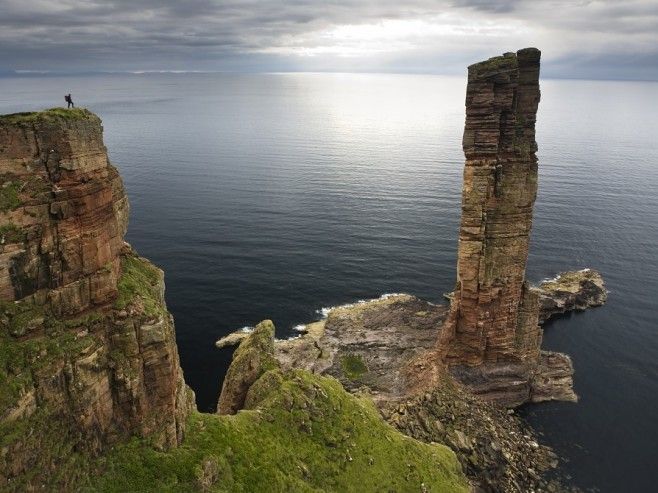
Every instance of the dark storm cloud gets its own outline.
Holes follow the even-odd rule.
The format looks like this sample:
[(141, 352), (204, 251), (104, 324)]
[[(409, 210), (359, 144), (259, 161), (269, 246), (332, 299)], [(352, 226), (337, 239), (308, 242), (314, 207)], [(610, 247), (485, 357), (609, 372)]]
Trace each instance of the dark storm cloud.
[(469, 7), (487, 12), (505, 12), (505, 13), (513, 11), (520, 2), (519, 0), (492, 1), (482, 0), (459, 0), (452, 3), (457, 7)]
[[(135, 69), (269, 70), (320, 69), (406, 70), (412, 65), (422, 71), (423, 61), (437, 69), (442, 66), (437, 60), (445, 59), (463, 66), (480, 57), (526, 45), (536, 45), (543, 49), (546, 62), (554, 61), (553, 75), (587, 76), (588, 71), (602, 73), (606, 58), (610, 60), (610, 70), (619, 69), (618, 77), (658, 76), (658, 67), (652, 66), (657, 54), (658, 5), (652, 0), (606, 1), (574, 1), (558, 0), (526, 2), (518, 0), (414, 0), (403, 2), (390, 0), (370, 1), (344, 0), (232, 0), (0, 0), (0, 69), (49, 70), (130, 70)], [(377, 35), (367, 33), (362, 41), (352, 30), (338, 37), (333, 30), (352, 25), (373, 25)], [(586, 60), (582, 66), (566, 63), (570, 59)], [(412, 23), (413, 28), (405, 28), (404, 21)], [(383, 36), (378, 46), (376, 36)]]

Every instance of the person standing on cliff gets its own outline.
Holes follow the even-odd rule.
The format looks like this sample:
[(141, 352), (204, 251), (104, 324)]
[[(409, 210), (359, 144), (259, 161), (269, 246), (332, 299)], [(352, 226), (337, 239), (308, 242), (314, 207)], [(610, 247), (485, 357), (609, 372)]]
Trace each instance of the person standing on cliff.
[(75, 107), (70, 93), (67, 95), (65, 95), (65, 100), (67, 103), (67, 108), (73, 108)]

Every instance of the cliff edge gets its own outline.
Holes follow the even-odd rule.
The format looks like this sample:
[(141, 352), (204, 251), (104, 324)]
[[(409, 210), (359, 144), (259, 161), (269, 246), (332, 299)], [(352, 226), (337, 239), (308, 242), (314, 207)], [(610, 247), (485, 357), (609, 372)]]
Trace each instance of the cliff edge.
[(165, 307), (163, 272), (137, 254), (124, 242), (129, 208), (121, 178), (108, 159), (99, 118), (86, 110), (50, 110), (42, 112), (0, 116), (0, 387), (0, 482), (18, 489), (34, 488), (45, 482), (64, 490), (82, 473), (81, 462), (106, 450), (109, 445), (137, 434), (161, 448), (176, 446), (184, 436), (186, 419), (193, 406), (192, 392), (185, 385), (179, 362), (172, 318)]

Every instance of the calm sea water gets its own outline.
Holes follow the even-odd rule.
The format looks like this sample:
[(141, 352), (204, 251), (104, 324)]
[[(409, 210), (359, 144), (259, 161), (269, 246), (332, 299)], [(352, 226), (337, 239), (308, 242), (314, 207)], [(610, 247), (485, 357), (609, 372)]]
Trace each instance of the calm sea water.
[[(213, 341), (233, 330), (271, 317), (281, 338), (290, 335), (293, 325), (315, 319), (319, 308), (393, 292), (409, 292), (437, 302), (454, 284), (463, 156), (460, 145), (464, 119), (465, 79), (428, 76), (296, 74), (292, 75), (165, 74), (0, 79), (0, 113), (61, 105), (65, 92), (103, 117), (110, 157), (123, 174), (132, 206), (128, 241), (166, 271), (168, 305), (175, 316), (182, 366), (202, 410), (213, 410), (231, 352), (214, 348)], [(658, 293), (658, 84), (636, 82), (543, 81), (538, 128), (540, 179), (528, 276), (533, 282), (567, 269), (590, 267), (602, 270), (611, 292), (607, 306), (559, 319), (546, 326), (545, 347), (570, 353), (575, 363), (579, 404), (555, 403), (526, 407), (521, 412), (568, 461), (563, 468), (578, 486), (609, 492), (654, 490), (658, 474), (658, 319), (656, 308)]]

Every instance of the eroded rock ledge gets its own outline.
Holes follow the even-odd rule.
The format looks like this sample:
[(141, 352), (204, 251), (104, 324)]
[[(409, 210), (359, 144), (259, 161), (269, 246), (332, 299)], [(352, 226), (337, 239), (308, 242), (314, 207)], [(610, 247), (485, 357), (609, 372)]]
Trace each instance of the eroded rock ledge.
[(539, 315), (539, 323), (543, 324), (552, 316), (566, 313), (572, 311), (581, 311), (591, 307), (603, 306), (607, 299), (607, 292), (604, 281), (600, 273), (591, 269), (582, 269), (582, 270), (560, 273), (553, 279), (544, 281), (538, 286), (540, 310)]

